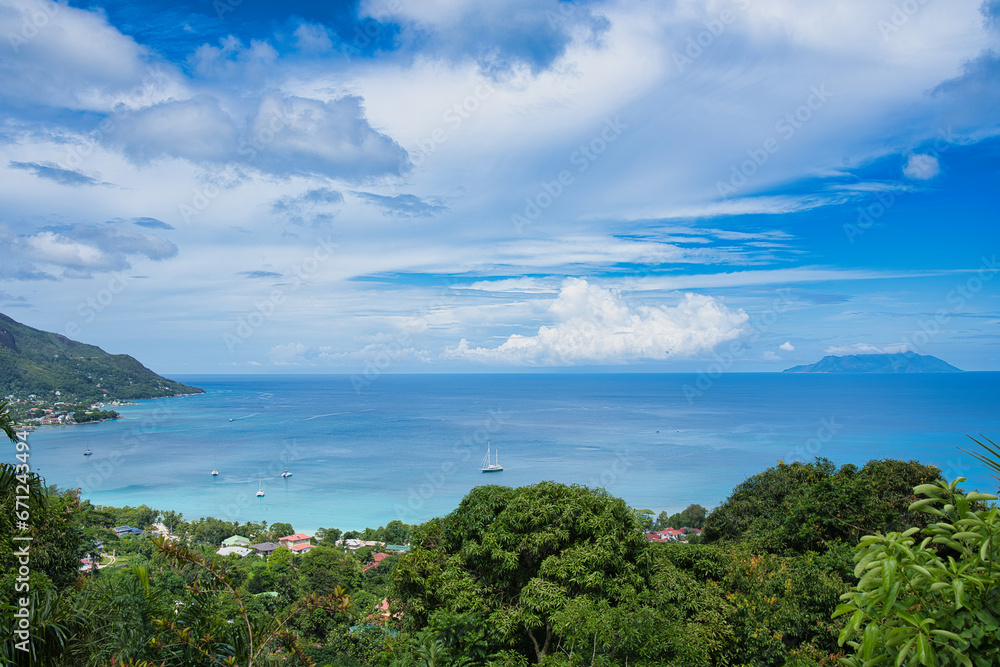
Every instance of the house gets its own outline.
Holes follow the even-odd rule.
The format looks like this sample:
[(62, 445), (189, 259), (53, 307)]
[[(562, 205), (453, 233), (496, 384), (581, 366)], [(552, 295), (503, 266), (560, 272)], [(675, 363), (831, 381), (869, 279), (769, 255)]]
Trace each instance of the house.
[(114, 527), (113, 529), (117, 537), (125, 537), (139, 535), (143, 534), (145, 532), (141, 529), (132, 527), (126, 525), (122, 526)]
[(336, 545), (351, 551), (356, 551), (364, 546), (364, 542), (358, 539), (351, 538), (349, 539), (343, 539), (339, 540), (335, 543)]
[(291, 549), (293, 553), (302, 554), (307, 553), (316, 546), (309, 543), (301, 543), (292, 546)]
[(377, 553), (373, 555), (374, 562), (364, 567), (362, 571), (364, 573), (368, 571), (373, 568), (377, 567), (383, 560), (390, 555), (386, 553)]
[(397, 553), (405, 553), (410, 551), (410, 545), (401, 545), (387, 544), (385, 550)]
[(238, 535), (234, 535), (222, 541), (221, 547), (232, 547), (237, 546), (248, 547), (250, 544), (250, 540), (242, 536)]
[(265, 542), (249, 546), (254, 549), (258, 556), (267, 557), (282, 545), (274, 542)]
[(680, 541), (686, 541), (689, 534), (701, 534), (702, 530), (684, 527), (679, 529), (669, 528), (645, 535), (646, 539), (653, 542)]
[(225, 546), (218, 549), (216, 553), (222, 556), (227, 556), (231, 554), (236, 554), (242, 557), (244, 557), (254, 552), (250, 549), (242, 546)]
[(279, 538), (278, 542), (282, 546), (294, 550), (293, 547), (304, 544), (310, 544), (311, 536), (300, 533)]

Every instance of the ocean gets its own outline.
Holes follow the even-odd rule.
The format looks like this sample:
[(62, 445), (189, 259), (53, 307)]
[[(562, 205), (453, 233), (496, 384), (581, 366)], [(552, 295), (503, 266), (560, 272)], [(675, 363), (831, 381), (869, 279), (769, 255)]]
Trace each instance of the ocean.
[[(778, 463), (825, 457), (840, 465), (884, 458), (913, 459), (940, 467), (947, 478), (967, 477), (966, 487), (995, 492), (995, 481), (981, 465), (958, 448), (975, 449), (966, 434), (1000, 438), (1000, 373), (912, 374), (724, 374), (714, 378), (692, 374), (532, 374), (382, 375), (365, 384), (344, 375), (177, 376), (173, 379), (204, 388), (208, 394), (145, 401), (118, 409), (125, 419), (95, 424), (38, 428), (29, 436), (31, 468), (57, 487), (77, 488), (96, 505), (142, 505), (181, 512), (189, 520), (206, 515), (233, 521), (289, 522), (298, 531), (311, 533), (319, 526), (344, 530), (378, 527), (396, 519), (415, 524), (451, 512), (470, 489), (481, 484), (527, 485), (546, 480), (604, 488), (637, 508), (674, 512), (696, 502), (710, 509), (724, 500), (741, 481)], [(480, 472), (487, 447), (499, 458), (503, 472)]]

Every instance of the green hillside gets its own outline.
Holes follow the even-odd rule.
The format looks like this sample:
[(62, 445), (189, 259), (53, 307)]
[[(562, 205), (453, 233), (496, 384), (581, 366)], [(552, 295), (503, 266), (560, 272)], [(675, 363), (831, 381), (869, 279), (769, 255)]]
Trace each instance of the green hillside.
[(93, 400), (105, 401), (156, 398), (181, 394), (204, 393), (202, 389), (182, 384), (159, 376), (129, 355), (108, 353), (96, 346), (77, 342), (62, 335), (43, 331), (22, 324), (0, 313), (0, 396), (12, 395), (20, 397), (35, 393), (39, 398), (52, 398), (58, 390), (62, 399)]

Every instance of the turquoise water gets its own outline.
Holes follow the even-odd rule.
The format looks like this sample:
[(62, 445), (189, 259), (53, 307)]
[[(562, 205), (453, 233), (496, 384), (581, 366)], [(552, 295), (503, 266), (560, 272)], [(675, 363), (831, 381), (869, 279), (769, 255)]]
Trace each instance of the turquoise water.
[[(714, 507), (742, 480), (777, 463), (823, 456), (841, 464), (879, 458), (914, 459), (941, 467), (948, 478), (967, 476), (970, 486), (993, 491), (990, 475), (958, 447), (970, 447), (966, 433), (1000, 437), (1000, 372), (931, 375), (840, 375), (726, 374), (714, 381), (691, 374), (570, 374), (384, 375), (359, 388), (346, 376), (179, 376), (174, 379), (205, 388), (208, 394), (146, 401), (119, 409), (126, 419), (101, 424), (41, 428), (31, 434), (31, 464), (50, 484), (79, 489), (96, 504), (141, 505), (180, 511), (189, 519), (207, 515), (232, 520), (288, 521), (298, 531), (309, 532), (320, 526), (358, 529), (399, 519), (411, 524), (450, 512), (470, 489), (485, 482), (517, 486), (548, 480), (604, 487), (635, 507), (676, 512), (692, 502)], [(505, 470), (485, 475), (478, 470), (489, 442)]]

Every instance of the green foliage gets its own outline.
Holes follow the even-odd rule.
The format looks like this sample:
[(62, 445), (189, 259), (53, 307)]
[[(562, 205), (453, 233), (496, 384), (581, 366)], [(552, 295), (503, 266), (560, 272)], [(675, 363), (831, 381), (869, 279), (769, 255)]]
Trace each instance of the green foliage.
[(129, 355), (110, 355), (98, 347), (77, 342), (59, 334), (41, 331), (19, 323), (0, 313), (0, 328), (7, 332), (6, 343), (0, 345), (0, 376), (3, 380), (0, 392), (25, 397), (30, 393), (43, 397), (51, 397), (55, 391), (61, 391), (61, 400), (85, 401), (142, 399), (204, 392), (200, 389), (169, 380), (154, 373)]
[(909, 505), (914, 499), (912, 487), (937, 480), (941, 474), (937, 468), (912, 461), (874, 460), (859, 470), (854, 465), (846, 465), (837, 470), (833, 463), (818, 457), (814, 463), (784, 463), (752, 477), (738, 486), (727, 500), (710, 514), (705, 523), (704, 538), (706, 543), (725, 541), (749, 541), (755, 549), (777, 553), (799, 553), (837, 549), (844, 543), (855, 544), (862, 535), (894, 530), (923, 521), (923, 517), (908, 510)]
[(660, 513), (654, 526), (654, 530), (662, 530), (668, 528), (680, 528), (684, 527), (693, 528), (703, 528), (707, 514), (707, 509), (698, 504), (692, 504), (680, 512), (669, 516), (665, 511)]
[(983, 501), (996, 500), (997, 496), (975, 492), (963, 493), (956, 487), (964, 477), (949, 484), (942, 481), (915, 487), (915, 493), (927, 496), (909, 506), (911, 510), (928, 514), (933, 522), (925, 527), (862, 537), (856, 558), (855, 575), (861, 578), (855, 589), (844, 595), (834, 615), (848, 618), (839, 640), (852, 646), (855, 654), (843, 662), (852, 667), (867, 667), (880, 664), (985, 667), (1000, 663), (1000, 616), (1000, 572), (995, 565), (1000, 555), (1000, 511), (995, 504), (985, 508)]
[(979, 461), (988, 469), (999, 474), (994, 476), (995, 480), (1000, 481), (1000, 446), (984, 436), (980, 436), (986, 442), (983, 442), (971, 436), (967, 436), (983, 450), (983, 453), (970, 452), (967, 450), (962, 450), (974, 457)]
[(15, 424), (13, 419), (10, 414), (7, 401), (5, 400), (0, 401), (0, 428), (12, 443), (17, 443), (18, 439), (15, 428)]
[(470, 492), (455, 511), (442, 520), (429, 522), (413, 538), (420, 538), (413, 552), (401, 558), (396, 570), (397, 592), (404, 602), (403, 615), (408, 626), (422, 629), (437, 610), (474, 614), (488, 620), (490, 651), (515, 650), (540, 662), (554, 650), (560, 639), (555, 632), (556, 617), (575, 598), (581, 597), (615, 606), (626, 603), (647, 586), (649, 571), (648, 543), (641, 535), (632, 510), (602, 490), (546, 482), (516, 489), (499, 486), (482, 486)]

